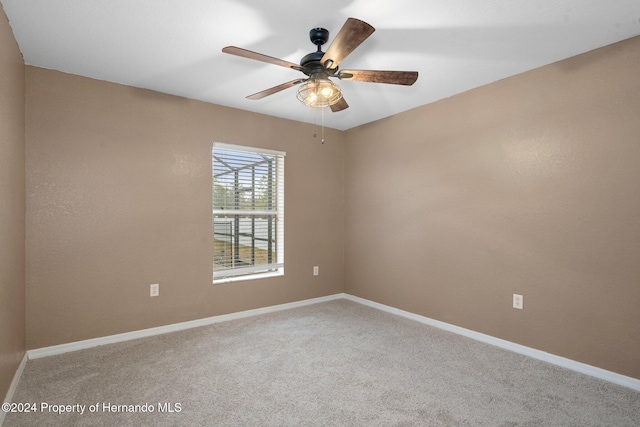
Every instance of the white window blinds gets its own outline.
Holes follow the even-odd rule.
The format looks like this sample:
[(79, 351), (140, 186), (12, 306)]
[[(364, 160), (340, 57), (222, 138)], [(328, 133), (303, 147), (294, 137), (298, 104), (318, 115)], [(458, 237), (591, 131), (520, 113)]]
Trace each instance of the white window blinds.
[(214, 246), (213, 275), (214, 281), (257, 275), (276, 275), (284, 273), (284, 161), (285, 153), (269, 150), (218, 143), (214, 143), (212, 152), (213, 178), (213, 224)]

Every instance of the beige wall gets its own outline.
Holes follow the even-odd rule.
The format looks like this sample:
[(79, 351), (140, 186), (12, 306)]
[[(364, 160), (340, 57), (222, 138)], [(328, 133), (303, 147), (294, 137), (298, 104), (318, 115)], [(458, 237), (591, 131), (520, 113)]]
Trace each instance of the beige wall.
[[(640, 377), (640, 39), (635, 38), (508, 79), (347, 132), (345, 194), (346, 205), (345, 286), (349, 293), (636, 378)], [(524, 311), (511, 308), (513, 293), (524, 295)]]
[[(326, 129), (326, 144), (312, 137), (312, 126), (35, 67), (27, 66), (26, 126), (27, 156), (27, 347), (32, 349), (332, 294), (343, 291), (344, 173), (344, 133)], [(285, 277), (212, 286), (211, 175), (211, 147), (213, 140), (285, 151)], [(160, 297), (149, 298), (149, 284), (160, 283)], [(313, 265), (320, 266), (320, 276), (312, 276)]]
[(25, 348), (25, 268), (25, 156), (24, 117), (25, 94), (24, 62), (3, 9), (0, 4), (0, 400), (4, 399), (15, 372), (24, 354)]

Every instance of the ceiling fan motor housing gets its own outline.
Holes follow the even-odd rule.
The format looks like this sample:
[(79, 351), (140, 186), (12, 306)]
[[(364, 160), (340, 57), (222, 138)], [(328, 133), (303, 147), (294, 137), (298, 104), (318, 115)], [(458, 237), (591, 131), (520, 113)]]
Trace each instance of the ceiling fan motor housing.
[(329, 31), (323, 28), (318, 27), (310, 30), (309, 35), (311, 42), (317, 46), (317, 51), (307, 54), (301, 59), (300, 64), (303, 69), (302, 71), (307, 75), (317, 78), (327, 78), (328, 74), (321, 63), (324, 53), (321, 49), (321, 46), (327, 42), (329, 38)]

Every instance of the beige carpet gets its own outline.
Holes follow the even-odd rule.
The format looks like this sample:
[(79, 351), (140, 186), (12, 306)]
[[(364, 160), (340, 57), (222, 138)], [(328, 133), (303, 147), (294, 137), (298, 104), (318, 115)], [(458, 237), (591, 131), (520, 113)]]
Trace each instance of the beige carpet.
[[(587, 376), (348, 301), (338, 300), (275, 313), (29, 361), (14, 397), (14, 402), (35, 404), (37, 412), (7, 415), (3, 426), (414, 426), (640, 426), (640, 393)], [(58, 414), (61, 409), (75, 412)]]

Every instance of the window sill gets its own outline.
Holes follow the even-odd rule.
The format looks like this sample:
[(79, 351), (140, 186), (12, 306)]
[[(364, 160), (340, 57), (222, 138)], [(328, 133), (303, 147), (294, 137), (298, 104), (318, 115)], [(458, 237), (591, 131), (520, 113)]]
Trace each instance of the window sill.
[(273, 272), (253, 274), (244, 276), (231, 277), (220, 279), (214, 279), (213, 282), (214, 285), (224, 284), (228, 283), (244, 281), (260, 279), (277, 277), (284, 276), (284, 269), (282, 268), (277, 271)]

